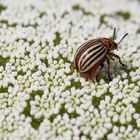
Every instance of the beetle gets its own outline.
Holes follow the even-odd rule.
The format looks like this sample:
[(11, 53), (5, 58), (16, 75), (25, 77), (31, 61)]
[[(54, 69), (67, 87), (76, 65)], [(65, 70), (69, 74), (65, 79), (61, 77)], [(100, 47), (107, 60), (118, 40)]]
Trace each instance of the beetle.
[(113, 35), (113, 39), (105, 38), (92, 39), (87, 41), (80, 46), (75, 53), (74, 57), (74, 61), (75, 67), (77, 72), (81, 74), (79, 75), (83, 77), (87, 80), (97, 81), (97, 76), (99, 72), (103, 67), (104, 66), (104, 62), (106, 61), (108, 65), (108, 69), (107, 72), (109, 80), (111, 80), (110, 71), (111, 64), (111, 60), (114, 60), (114, 58), (118, 59), (120, 63), (123, 67), (127, 67), (126, 66), (121, 60), (119, 56), (113, 52), (113, 51), (117, 49), (118, 51), (118, 46), (123, 39), (129, 34), (127, 33), (125, 34), (117, 44), (114, 40), (115, 38), (116, 28), (114, 28)]

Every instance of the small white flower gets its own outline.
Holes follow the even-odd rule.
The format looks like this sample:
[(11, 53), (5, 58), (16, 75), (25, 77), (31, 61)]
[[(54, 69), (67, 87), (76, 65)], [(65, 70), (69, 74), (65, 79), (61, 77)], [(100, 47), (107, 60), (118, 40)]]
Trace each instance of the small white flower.
[(116, 122), (117, 122), (119, 118), (118, 115), (115, 114), (113, 117), (113, 121)]
[(125, 130), (125, 127), (123, 126), (120, 127), (120, 131), (122, 134)]
[(138, 119), (137, 121), (137, 125), (140, 129), (140, 119)]
[(112, 124), (110, 123), (105, 123), (104, 125), (107, 129), (111, 129), (112, 128)]

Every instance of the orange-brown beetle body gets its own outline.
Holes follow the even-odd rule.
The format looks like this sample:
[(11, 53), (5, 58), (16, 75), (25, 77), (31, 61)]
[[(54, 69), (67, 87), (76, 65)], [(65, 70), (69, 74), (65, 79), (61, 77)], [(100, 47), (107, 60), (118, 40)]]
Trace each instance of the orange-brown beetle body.
[[(118, 49), (118, 44), (122, 41), (122, 40), (128, 33), (123, 36), (123, 37), (119, 42), (119, 43), (115, 43), (113, 40), (106, 38), (93, 39), (86, 42), (79, 47), (76, 52), (74, 58), (74, 62), (77, 72), (79, 72), (81, 76), (86, 78), (86, 80), (89, 80), (96, 81), (96, 77), (99, 71), (100, 66), (102, 67), (104, 61), (107, 61), (108, 67), (108, 76), (109, 80), (111, 80), (110, 73), (110, 62), (111, 58), (113, 61), (115, 57), (116, 58), (119, 59), (120, 65), (121, 63), (124, 67), (125, 66), (122, 62), (119, 56), (113, 53), (113, 50)], [(113, 39), (115, 35), (115, 28), (114, 30)]]

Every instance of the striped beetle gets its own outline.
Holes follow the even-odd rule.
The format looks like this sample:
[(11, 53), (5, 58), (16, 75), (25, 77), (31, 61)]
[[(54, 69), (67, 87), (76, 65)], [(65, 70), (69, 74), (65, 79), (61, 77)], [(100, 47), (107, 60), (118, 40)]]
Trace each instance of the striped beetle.
[(79, 72), (81, 76), (88, 80), (96, 81), (97, 74), (98, 74), (101, 66), (102, 69), (104, 61), (107, 61), (108, 67), (108, 72), (107, 70), (109, 80), (111, 80), (110, 73), (110, 63), (111, 65), (110, 61), (113, 60), (115, 59), (113, 58), (117, 58), (122, 66), (126, 66), (127, 65), (123, 64), (120, 58), (117, 54), (113, 53), (113, 50), (118, 49), (118, 46), (123, 39), (129, 34), (127, 33), (125, 34), (118, 43), (116, 43), (114, 42), (116, 30), (114, 27), (113, 35), (113, 39), (105, 38), (92, 39), (87, 41), (80, 46), (77, 50), (74, 57), (74, 62), (77, 72)]

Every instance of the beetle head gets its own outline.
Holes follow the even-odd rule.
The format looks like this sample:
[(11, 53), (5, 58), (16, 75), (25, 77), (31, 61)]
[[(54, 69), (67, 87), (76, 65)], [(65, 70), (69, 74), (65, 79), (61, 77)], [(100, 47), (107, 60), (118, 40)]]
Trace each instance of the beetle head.
[(112, 41), (114, 44), (114, 48), (117, 49), (118, 49), (118, 45), (122, 42), (121, 41), (129, 34), (127, 33), (122, 37), (118, 43), (115, 43), (114, 41), (116, 37), (116, 28), (114, 28), (113, 33), (113, 38), (112, 36), (113, 41)]
[(122, 37), (118, 43), (114, 42), (114, 40), (116, 36), (116, 28), (114, 28), (113, 35), (112, 39), (105, 38), (101, 38), (100, 41), (106, 46), (109, 51), (113, 50), (118, 49), (118, 45), (122, 42), (121, 41), (129, 34), (127, 33)]

